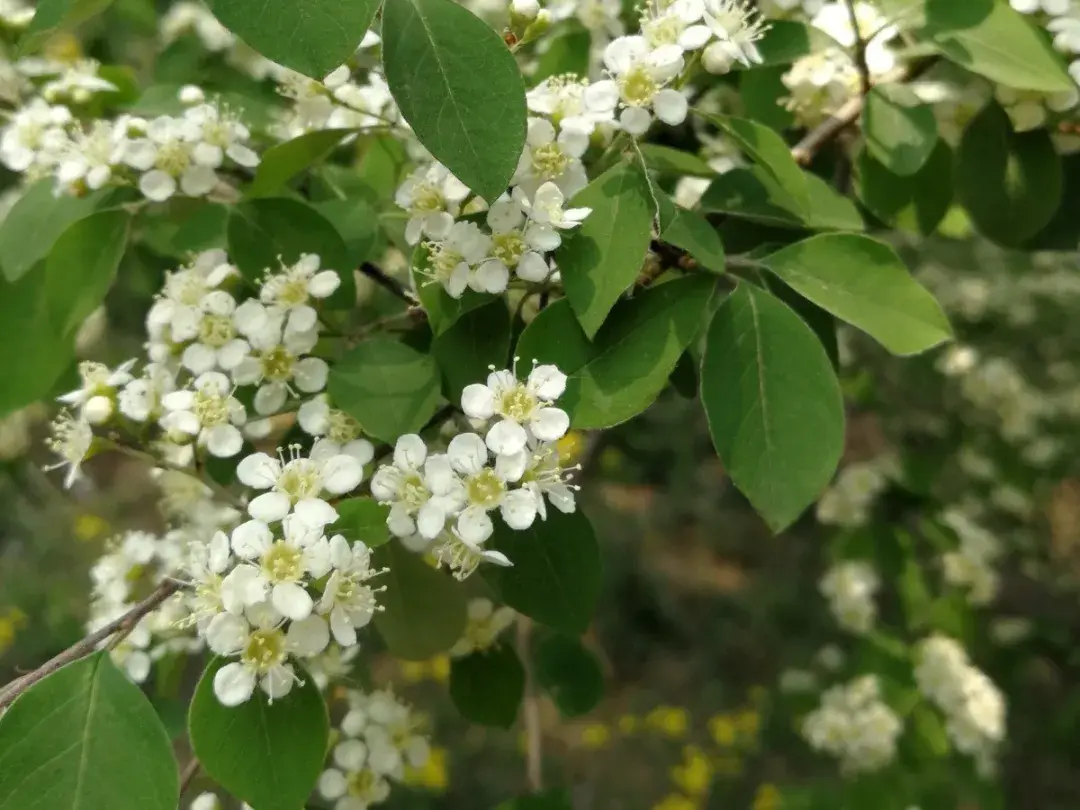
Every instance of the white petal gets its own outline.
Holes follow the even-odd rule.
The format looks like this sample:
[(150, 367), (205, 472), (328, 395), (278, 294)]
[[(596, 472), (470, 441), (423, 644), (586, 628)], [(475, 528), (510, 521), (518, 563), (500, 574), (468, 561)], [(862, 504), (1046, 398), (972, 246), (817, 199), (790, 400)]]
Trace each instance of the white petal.
[(306, 393), (314, 393), (325, 389), (328, 373), (328, 365), (322, 358), (308, 357), (296, 362), (293, 371), (293, 378), (297, 388)]
[(218, 655), (234, 655), (242, 649), (247, 639), (249, 628), (248, 623), (240, 616), (229, 613), (220, 613), (213, 618), (207, 626), (205, 633), (207, 644), (211, 651)]
[(499, 295), (506, 290), (509, 279), (509, 272), (506, 266), (500, 261), (496, 259), (491, 259), (483, 262), (475, 269), (470, 280), (470, 287), (479, 292)]
[(260, 571), (253, 566), (244, 564), (236, 567), (223, 578), (220, 592), (223, 606), (231, 613), (242, 614), (245, 609), (261, 602), (266, 598), (267, 581)]
[(253, 403), (256, 413), (263, 415), (269, 415), (274, 414), (282, 410), (287, 399), (287, 387), (281, 383), (269, 383), (260, 386), (255, 395)]
[(479, 545), (486, 541), (493, 532), (493, 524), (485, 510), (479, 507), (468, 507), (459, 515), (456, 525), (456, 530), (461, 539), (471, 545)]
[(261, 679), (259, 683), (260, 687), (268, 697), (270, 701), (281, 699), (289, 693), (295, 680), (294, 673), (290, 665), (280, 664), (270, 669)]
[(239, 453), (243, 447), (243, 438), (239, 430), (234, 425), (219, 425), (211, 428), (206, 437), (206, 445), (211, 455), (220, 458), (229, 458)]
[(200, 343), (194, 343), (186, 347), (181, 357), (181, 365), (195, 374), (201, 374), (214, 368), (217, 363), (217, 352), (212, 348)]
[(529, 388), (541, 399), (551, 401), (558, 399), (565, 391), (567, 376), (560, 371), (554, 364), (542, 364), (534, 367), (529, 376), (527, 383)]
[(351, 491), (357, 487), (363, 479), (363, 465), (357, 459), (341, 453), (325, 462), (321, 471), (322, 484), (324, 489), (331, 493), (340, 495)]
[(325, 298), (331, 295), (341, 285), (341, 279), (337, 272), (333, 270), (323, 270), (315, 275), (309, 283), (308, 290), (310, 295), (316, 298)]
[(461, 406), (467, 416), (477, 419), (489, 419), (494, 413), (495, 403), (492, 391), (485, 385), (475, 383), (466, 386), (462, 391)]
[(688, 101), (683, 94), (673, 89), (667, 88), (657, 93), (653, 100), (653, 109), (657, 117), (663, 122), (673, 126), (681, 124), (686, 119), (688, 108)]
[(238, 706), (251, 698), (255, 685), (255, 677), (253, 672), (236, 661), (223, 667), (215, 673), (213, 685), (215, 694), (220, 702), (226, 706)]
[(506, 494), (500, 507), (500, 512), (507, 525), (514, 530), (524, 530), (529, 528), (533, 523), (536, 517), (537, 511), (535, 498), (527, 490), (519, 489)]
[(465, 475), (477, 474), (486, 466), (488, 459), (488, 450), (482, 438), (474, 433), (464, 433), (456, 436), (449, 443), (447, 450), (447, 456), (451, 464), (456, 471)]
[(325, 798), (332, 800), (338, 799), (346, 794), (348, 784), (345, 775), (340, 771), (332, 768), (323, 772), (320, 777), (317, 786), (318, 792)]
[(394, 465), (402, 470), (410, 470), (417, 469), (424, 463), (427, 453), (427, 448), (422, 438), (415, 434), (407, 434), (398, 438), (394, 452)]
[(281, 472), (280, 462), (267, 454), (263, 453), (256, 453), (246, 457), (238, 463), (237, 474), (238, 480), (247, 486), (257, 489), (267, 489), (274, 485)]
[(424, 538), (431, 540), (438, 536), (443, 529), (446, 517), (445, 513), (438, 503), (429, 500), (419, 509), (416, 519), (416, 528)]
[(367, 758), (367, 747), (361, 740), (349, 739), (338, 744), (333, 751), (333, 759), (336, 765), (349, 772), (356, 772), (362, 770)]
[(289, 512), (291, 505), (289, 497), (285, 493), (275, 491), (262, 494), (251, 501), (248, 507), (248, 512), (253, 518), (270, 523), (282, 520)]
[(343, 647), (351, 647), (356, 643), (357, 637), (356, 631), (344, 610), (340, 608), (336, 608), (331, 612), (330, 621), (330, 627), (334, 638), (337, 643)]
[(486, 436), (486, 444), (491, 451), (499, 455), (512, 455), (521, 451), (526, 447), (527, 435), (523, 427), (511, 420), (503, 419), (491, 427)]
[(310, 657), (323, 651), (329, 643), (329, 629), (325, 620), (317, 615), (310, 615), (306, 619), (292, 622), (287, 633), (286, 643), (290, 651), (294, 654), (301, 657)]
[(616, 83), (610, 80), (603, 80), (590, 84), (584, 91), (583, 99), (587, 107), (591, 111), (603, 113), (614, 111), (619, 99), (619, 92)]
[(692, 25), (685, 29), (679, 37), (678, 45), (686, 50), (695, 50), (704, 46), (712, 36), (712, 32), (707, 25)]
[(644, 134), (648, 129), (652, 120), (651, 116), (647, 110), (637, 107), (630, 107), (623, 110), (620, 116), (619, 122), (622, 128), (630, 135), (639, 136)]
[(279, 583), (273, 587), (271, 600), (274, 607), (287, 618), (297, 621), (302, 620), (310, 616), (314, 605), (312, 598), (303, 587), (295, 583)]
[(515, 482), (521, 479), (527, 468), (530, 455), (529, 450), (524, 450), (516, 454), (510, 455), (500, 455), (496, 457), (495, 470), (500, 479), (504, 481)]
[(314, 529), (320, 529), (338, 520), (338, 513), (328, 502), (315, 498), (299, 500), (294, 508), (294, 515), (306, 525)]
[(569, 427), (569, 416), (559, 408), (547, 407), (537, 411), (529, 424), (530, 429), (535, 437), (542, 441), (555, 441), (565, 435)]
[(189, 196), (203, 196), (207, 194), (217, 185), (218, 179), (213, 169), (206, 166), (193, 165), (188, 168), (181, 177), (180, 185), (183, 192)]
[(242, 559), (255, 559), (259, 557), (269, 548), (273, 541), (273, 534), (264, 521), (260, 520), (249, 520), (233, 529), (231, 537), (231, 544), (234, 553)]
[(528, 251), (521, 256), (515, 269), (516, 276), (526, 281), (537, 283), (546, 280), (550, 274), (550, 269), (547, 262), (538, 252)]

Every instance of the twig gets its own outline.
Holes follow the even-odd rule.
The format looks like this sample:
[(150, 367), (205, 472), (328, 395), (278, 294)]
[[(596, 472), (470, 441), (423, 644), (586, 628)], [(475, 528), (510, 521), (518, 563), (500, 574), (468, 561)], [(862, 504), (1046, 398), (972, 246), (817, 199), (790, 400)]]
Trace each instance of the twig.
[(809, 164), (819, 149), (828, 143), (842, 131), (854, 123), (860, 117), (864, 104), (864, 99), (860, 96), (849, 100), (835, 113), (808, 133), (791, 151), (792, 156), (796, 162), (802, 165)]
[(131, 632), (139, 620), (151, 612), (177, 591), (182, 584), (173, 580), (166, 580), (160, 584), (152, 594), (134, 606), (123, 615), (80, 640), (33, 671), (7, 684), (0, 693), (0, 710), (9, 705), (21, 694), (29, 688), (65, 665), (78, 660), (94, 652), (102, 642), (114, 635), (112, 647)]
[(525, 672), (525, 683), (523, 701), (523, 716), (524, 724), (527, 786), (530, 792), (537, 793), (543, 789), (542, 765), (542, 732), (538, 698), (530, 653), (530, 644), (532, 628), (532, 621), (523, 615), (518, 617), (516, 628), (516, 640), (517, 650)]
[(180, 796), (182, 797), (200, 770), (200, 762), (194, 755), (182, 772), (180, 778)]
[(867, 43), (860, 30), (854, 0), (844, 0), (855, 39), (855, 45), (854, 60), (860, 77), (861, 93), (864, 97), (869, 93), (872, 87), (872, 82), (869, 68), (866, 57)]
[(419, 303), (415, 295), (397, 280), (386, 274), (381, 268), (370, 262), (365, 262), (359, 267), (360, 272), (367, 276), (380, 286), (410, 305), (415, 305)]

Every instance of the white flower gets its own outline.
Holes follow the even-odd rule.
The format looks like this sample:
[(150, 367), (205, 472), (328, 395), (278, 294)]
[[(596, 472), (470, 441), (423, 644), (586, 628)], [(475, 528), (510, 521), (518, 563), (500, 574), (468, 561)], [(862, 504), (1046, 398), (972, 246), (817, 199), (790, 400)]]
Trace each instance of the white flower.
[(618, 105), (622, 106), (619, 122), (622, 128), (631, 135), (637, 136), (645, 133), (652, 121), (652, 113), (669, 125), (679, 125), (686, 117), (688, 106), (685, 96), (666, 85), (678, 75), (683, 66), (683, 50), (677, 45), (665, 45), (652, 51), (642, 36), (626, 36), (613, 40), (604, 50), (603, 61), (612, 78), (593, 83), (586, 92), (586, 99), (592, 108), (614, 110)]
[(365, 583), (381, 572), (371, 569), (371, 551), (361, 542), (357, 541), (351, 545), (340, 535), (336, 535), (329, 541), (330, 559), (333, 569), (317, 607), (318, 612), (323, 615), (329, 614), (330, 627), (334, 638), (339, 644), (346, 648), (356, 644), (356, 630), (367, 625), (378, 608), (375, 589)]
[(221, 805), (216, 795), (211, 792), (203, 792), (193, 799), (187, 810), (221, 810)]
[(213, 169), (221, 168), (226, 156), (241, 167), (252, 168), (259, 164), (259, 157), (245, 143), (251, 134), (236, 115), (213, 104), (200, 104), (184, 111), (183, 121), (192, 128), (192, 137), (195, 142), (192, 152), (192, 158), (196, 164)]
[[(491, 238), (474, 223), (461, 221), (453, 223), (443, 240), (424, 242), (428, 252), (428, 269), (424, 272), (434, 281), (440, 283), (451, 297), (460, 298), (468, 286), (481, 292), (493, 291), (499, 286), (498, 279), (487, 273), (474, 273), (474, 268), (478, 267), (487, 257), (492, 243)], [(505, 280), (501, 285), (505, 290)]]
[(1073, 0), (1009, 0), (1010, 5), (1018, 12), (1026, 14), (1032, 14), (1042, 12), (1050, 16), (1055, 17), (1069, 13), (1072, 8)]
[[(557, 134), (554, 126), (544, 118), (529, 118), (525, 146), (511, 183), (521, 187), (525, 194), (531, 197), (539, 186), (548, 181), (555, 183), (568, 198), (587, 185), (588, 180), (580, 158), (589, 146), (589, 134), (584, 128), (565, 127)], [(615, 105), (606, 107), (599, 105), (597, 110), (609, 113)], [(584, 96), (587, 101), (590, 97), (587, 89)]]
[(392, 506), (386, 523), (394, 535), (407, 538), (418, 531), (424, 538), (433, 539), (443, 530), (447, 517), (458, 512), (463, 502), (462, 484), (455, 474), (446, 455), (428, 455), (426, 446), (421, 438), (414, 434), (406, 434), (398, 439), (395, 445), (392, 465), (383, 465), (374, 474), (371, 483), (371, 492), (380, 502)]
[(313, 612), (314, 602), (306, 587), (308, 583), (326, 575), (331, 567), (329, 543), (320, 527), (310, 527), (295, 515), (288, 515), (282, 521), (282, 537), (276, 538), (267, 524), (259, 520), (250, 520), (237, 527), (232, 533), (231, 546), (235, 555), (246, 562), (236, 566), (223, 580), (221, 592), (223, 605), (227, 611), (238, 613), (268, 598), (276, 611), (294, 621), (305, 619)]
[(806, 717), (801, 729), (803, 735), (812, 747), (840, 758), (843, 769), (850, 773), (870, 772), (880, 770), (896, 758), (897, 741), (903, 730), (903, 723), (897, 715), (880, 697), (880, 689), (876, 675), (866, 675), (840, 686), (833, 687), (824, 693), (820, 706)]
[(159, 414), (162, 397), (175, 389), (175, 378), (168, 368), (158, 363), (149, 363), (143, 370), (142, 376), (130, 380), (117, 395), (117, 407), (121, 414), (127, 418), (137, 422), (148, 422)]
[(64, 482), (65, 488), (69, 488), (81, 475), (81, 464), (89, 452), (93, 441), (93, 433), (92, 426), (82, 418), (75, 419), (68, 411), (62, 411), (51, 425), (52, 436), (46, 443), (49, 449), (61, 456), (61, 461), (44, 468), (48, 471), (67, 466), (68, 470)]
[(1034, 91), (1023, 91), (997, 84), (995, 88), (995, 97), (1004, 108), (1017, 132), (1025, 132), (1040, 128), (1048, 121), (1048, 111), (1058, 113), (1064, 112), (1075, 107), (1080, 100), (1080, 89), (1074, 88), (1068, 91), (1047, 94)]
[(763, 59), (755, 43), (763, 37), (769, 27), (761, 20), (758, 10), (745, 0), (702, 0), (702, 27), (693, 26), (683, 35), (701, 43), (699, 47), (715, 37), (702, 54), (702, 63), (710, 73), (726, 73), (732, 63), (737, 61), (746, 67), (760, 65)]
[(185, 341), (198, 333), (201, 317), (204, 313), (202, 306), (203, 299), (238, 271), (229, 264), (224, 250), (215, 249), (199, 253), (192, 263), (175, 271), (167, 272), (161, 293), (147, 314), (146, 327), (152, 341), (156, 339), (174, 341), (173, 333), (186, 334)]
[(395, 193), (395, 203), (410, 215), (405, 232), (406, 242), (411, 245), (418, 244), (424, 235), (436, 240), (446, 238), (460, 209), (460, 203), (469, 195), (469, 189), (439, 163), (434, 163), (429, 166), (418, 168), (405, 180)]
[(578, 132), (589, 138), (598, 128), (604, 131), (610, 128), (614, 120), (612, 109), (594, 109), (587, 104), (586, 91), (589, 85), (588, 81), (571, 74), (549, 77), (527, 92), (526, 96), (529, 112), (548, 116), (559, 128)]
[[(876, 78), (894, 69), (897, 62), (895, 54), (889, 49), (887, 43), (898, 35), (898, 29), (871, 3), (864, 0), (854, 0), (854, 8), (859, 34), (866, 44), (865, 59), (872, 77)], [(824, 5), (813, 17), (811, 25), (827, 34), (845, 48), (853, 48), (857, 42), (856, 32), (851, 23), (851, 16), (848, 6), (848, 0), (835, 0)]]
[(356, 419), (344, 411), (331, 407), (326, 394), (320, 394), (300, 405), (297, 415), (297, 421), (303, 431), (314, 437), (324, 437), (339, 447), (341, 452), (356, 458), (363, 464), (370, 462), (374, 456), (374, 449), (370, 442), (362, 438), (362, 428)]
[(875, 570), (869, 563), (862, 561), (847, 561), (834, 565), (826, 571), (819, 584), (820, 591), (829, 601), (831, 610), (841, 627), (857, 634), (865, 634), (871, 630), (876, 614), (876, 605), (873, 598), (880, 586), (880, 580)]
[(298, 678), (287, 660), (290, 654), (303, 657), (320, 653), (330, 641), (326, 621), (314, 614), (301, 621), (291, 621), (287, 632), (282, 630), (280, 617), (267, 605), (250, 608), (243, 617), (232, 613), (219, 613), (206, 628), (206, 642), (214, 654), (230, 657), (239, 656), (239, 660), (225, 665), (215, 673), (213, 684), (215, 694), (223, 705), (236, 706), (250, 699), (257, 683), (271, 701), (286, 696)]
[(437, 567), (447, 566), (457, 580), (463, 581), (474, 572), (482, 561), (502, 567), (512, 566), (512, 562), (500, 551), (484, 549), (482, 545), (467, 542), (452, 531), (445, 531), (438, 538), (431, 551), (436, 560)]
[[(1080, 53), (1080, 16), (1068, 16), (1050, 20), (1045, 27), (1053, 36), (1053, 44), (1056, 49), (1065, 53), (1072, 54)], [(1074, 74), (1075, 61), (1070, 67), (1070, 73)]]
[(110, 121), (94, 121), (90, 130), (77, 130), (65, 147), (59, 158), (56, 174), (57, 184), (68, 190), (77, 189), (81, 183), (91, 190), (101, 189), (111, 179), (115, 168), (122, 164), (127, 145), (127, 136), (123, 128), (115, 127)]
[(161, 115), (147, 124), (145, 137), (133, 139), (128, 144), (125, 163), (142, 173), (138, 185), (144, 196), (153, 201), (162, 202), (172, 197), (178, 189), (188, 196), (204, 196), (217, 185), (217, 175), (211, 167), (196, 162), (194, 155), (198, 134), (197, 127), (192, 122)]
[(564, 436), (570, 424), (567, 413), (551, 405), (565, 391), (566, 377), (554, 365), (535, 365), (525, 383), (519, 382), (513, 370), (492, 371), (485, 384), (470, 384), (462, 391), (462, 410), (472, 418), (486, 420), (498, 415), (501, 419), (487, 432), (486, 445), (497, 455), (514, 455), (525, 449), (529, 434), (541, 441), (554, 441)]
[(525, 240), (529, 246), (539, 251), (553, 251), (561, 245), (559, 230), (577, 227), (591, 212), (591, 208), (576, 208), (564, 209), (566, 197), (557, 185), (547, 181), (536, 190), (531, 200), (525, 196), (519, 187), (514, 190), (517, 203), (529, 218), (529, 224), (525, 232)]
[(364, 742), (353, 739), (346, 739), (338, 744), (333, 751), (333, 760), (336, 767), (329, 768), (321, 774), (317, 784), (317, 790), (325, 798), (333, 802), (333, 810), (363, 810), (385, 801), (390, 795), (390, 784), (384, 776), (376, 773), (366, 765), (368, 750)]
[(284, 328), (283, 318), (270, 317), (265, 327), (257, 332), (247, 334), (253, 349), (232, 371), (233, 380), (240, 385), (259, 384), (254, 401), (255, 411), (261, 415), (270, 415), (282, 409), (290, 393), (315, 393), (325, 388), (329, 369), (326, 361), (321, 358), (304, 356), (313, 350), (318, 340), (318, 331), (295, 332)]
[(92, 60), (83, 59), (71, 63), (58, 62), (53, 64), (47, 74), (60, 75), (44, 84), (41, 89), (41, 96), (51, 103), (69, 101), (76, 104), (87, 104), (95, 94), (103, 92), (113, 92), (117, 90), (116, 86), (98, 75), (99, 63)]
[(472, 433), (462, 433), (452, 439), (447, 450), (447, 456), (455, 471), (462, 476), (465, 506), (457, 518), (456, 533), (461, 539), (473, 545), (484, 543), (493, 533), (493, 524), (487, 512), (498, 508), (506, 524), (517, 531), (527, 529), (535, 520), (537, 508), (533, 495), (526, 489), (509, 489), (508, 485), (517, 481), (525, 471), (522, 465), (498, 464), (488, 467), (488, 448), (481, 437)]
[(33, 166), (51, 167), (57, 163), (68, 142), (68, 138), (65, 129), (73, 117), (67, 107), (50, 105), (42, 99), (36, 98), (15, 112), (0, 136), (0, 161), (11, 170), (18, 172), (27, 171)]
[(309, 303), (310, 299), (326, 299), (340, 286), (341, 280), (337, 272), (329, 269), (320, 270), (320, 257), (316, 254), (301, 254), (295, 265), (281, 267), (281, 271), (267, 276), (260, 289), (260, 299), (270, 307), (289, 314), (285, 329), (296, 332), (305, 332), (317, 328), (317, 313)]
[(467, 608), (467, 624), (463, 635), (450, 650), (451, 657), (460, 658), (475, 652), (485, 652), (497, 643), (499, 635), (513, 624), (517, 615), (513, 609), (503, 606), (496, 608), (490, 600), (485, 598), (470, 599)]
[(185, 569), (191, 580), (192, 592), (189, 599), (190, 621), (204, 628), (208, 621), (225, 610), (222, 595), (223, 577), (233, 564), (229, 537), (222, 531), (216, 531), (209, 543), (193, 542), (188, 551)]
[(290, 457), (287, 462), (284, 457), (274, 458), (264, 453), (257, 453), (243, 459), (238, 466), (237, 473), (238, 480), (255, 489), (270, 491), (258, 496), (249, 503), (248, 511), (252, 517), (267, 522), (281, 521), (292, 508), (298, 516), (311, 526), (325, 526), (337, 519), (337, 512), (320, 498), (323, 494), (342, 495), (355, 489), (363, 479), (363, 464), (355, 457), (337, 452), (336, 445), (320, 440), (315, 443), (308, 458), (301, 457), (298, 446), (290, 446)]
[(527, 447), (518, 454), (498, 457), (495, 465), (509, 465), (523, 471), (515, 476), (521, 487), (534, 497), (537, 512), (542, 519), (546, 519), (546, 509), (545, 496), (561, 513), (573, 513), (576, 509), (575, 491), (578, 487), (568, 482), (567, 476), (570, 471), (580, 469), (580, 464), (565, 469), (561, 463), (556, 442), (539, 443), (531, 439)]
[(548, 276), (548, 264), (541, 253), (529, 247), (526, 234), (522, 230), (525, 219), (521, 206), (516, 200), (502, 199), (492, 205), (487, 216), (487, 223), (492, 232), (490, 242), (490, 257), (477, 268), (476, 274), (484, 276), (482, 286), (487, 291), (498, 293), (505, 290), (511, 270), (524, 279), (542, 280)]
[(703, 7), (701, 0), (675, 0), (669, 3), (660, 2), (647, 4), (640, 18), (641, 33), (650, 48), (655, 49), (667, 45), (677, 45), (686, 51), (694, 50), (703, 46), (713, 34), (707, 25), (693, 25), (702, 19)]
[(205, 6), (200, 3), (184, 0), (171, 5), (161, 19), (159, 26), (162, 39), (166, 42), (171, 42), (191, 30), (207, 50), (211, 52), (225, 51), (236, 43), (236, 37), (222, 25)]
[(243, 437), (238, 427), (246, 423), (246, 412), (243, 405), (232, 394), (232, 386), (228, 378), (220, 372), (206, 372), (194, 379), (189, 388), (168, 393), (161, 399), (166, 412), (161, 421), (161, 426), (173, 436), (194, 436), (201, 446), (205, 446), (212, 455), (222, 458), (234, 456), (242, 450)]
[(108, 421), (112, 416), (118, 388), (132, 381), (131, 369), (136, 361), (132, 359), (122, 364), (114, 371), (99, 363), (85, 361), (79, 364), (79, 373), (83, 383), (79, 388), (58, 397), (58, 401), (76, 408), (78, 413), (92, 425), (100, 425)]
[(181, 365), (195, 374), (199, 374), (218, 368), (228, 371), (236, 368), (250, 352), (250, 344), (238, 335), (238, 321), (242, 323), (242, 313), (246, 310), (239, 310), (232, 295), (222, 290), (211, 290), (202, 297), (197, 306), (179, 308), (174, 312), (171, 322), (171, 340), (176, 343), (185, 343), (191, 341), (185, 348), (181, 356)]

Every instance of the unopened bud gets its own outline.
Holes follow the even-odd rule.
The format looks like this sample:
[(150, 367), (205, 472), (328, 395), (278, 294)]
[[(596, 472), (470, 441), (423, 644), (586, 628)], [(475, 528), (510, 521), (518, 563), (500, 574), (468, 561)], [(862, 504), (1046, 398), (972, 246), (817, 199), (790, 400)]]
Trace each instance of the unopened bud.
[(185, 85), (179, 89), (178, 96), (180, 102), (186, 105), (192, 105), (202, 103), (205, 99), (205, 95), (203, 90), (199, 87), (195, 85)]
[(702, 65), (707, 72), (714, 74), (725, 74), (729, 72), (733, 61), (733, 56), (723, 42), (714, 42), (703, 50), (702, 55)]
[(85, 404), (83, 408), (83, 417), (92, 425), (99, 425), (103, 424), (109, 420), (113, 412), (113, 403), (110, 397), (98, 395), (90, 398)]
[(536, 18), (540, 11), (540, 6), (538, 0), (512, 0), (511, 5), (511, 12), (514, 16), (530, 21)]

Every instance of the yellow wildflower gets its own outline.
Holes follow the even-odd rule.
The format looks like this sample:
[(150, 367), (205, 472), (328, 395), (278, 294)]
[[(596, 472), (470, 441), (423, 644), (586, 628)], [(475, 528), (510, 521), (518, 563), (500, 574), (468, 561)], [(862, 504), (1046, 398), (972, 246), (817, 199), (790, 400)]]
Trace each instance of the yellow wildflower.
[(635, 733), (638, 729), (640, 725), (640, 719), (633, 715), (627, 714), (620, 717), (617, 724), (619, 732), (626, 735)]
[(695, 746), (687, 746), (684, 750), (684, 759), (683, 763), (672, 768), (670, 774), (672, 781), (684, 792), (692, 796), (703, 797), (707, 795), (713, 774), (713, 768), (708, 758), (701, 749)]
[(84, 542), (93, 540), (102, 536), (109, 531), (109, 523), (99, 516), (90, 513), (77, 516), (74, 522), (73, 529), (73, 533), (77, 539)]
[(689, 727), (689, 717), (687, 711), (681, 707), (665, 706), (658, 706), (649, 713), (645, 719), (646, 725), (671, 738), (680, 738), (685, 736)]
[(736, 743), (738, 736), (738, 731), (736, 724), (731, 715), (725, 714), (717, 714), (708, 720), (708, 729), (712, 738), (717, 745), (721, 747), (733, 747)]
[(430, 663), (431, 667), (431, 676), (436, 682), (443, 683), (448, 681), (450, 673), (450, 658), (444, 654), (431, 659)]
[(449, 783), (449, 775), (447, 763), (447, 751), (443, 748), (436, 747), (431, 750), (426, 763), (418, 768), (406, 767), (405, 780), (407, 784), (424, 788), (430, 791), (440, 793), (445, 791)]
[(588, 725), (582, 730), (581, 739), (584, 746), (591, 749), (599, 749), (604, 747), (609, 743), (611, 736), (611, 732), (609, 728), (602, 724), (597, 723)]

